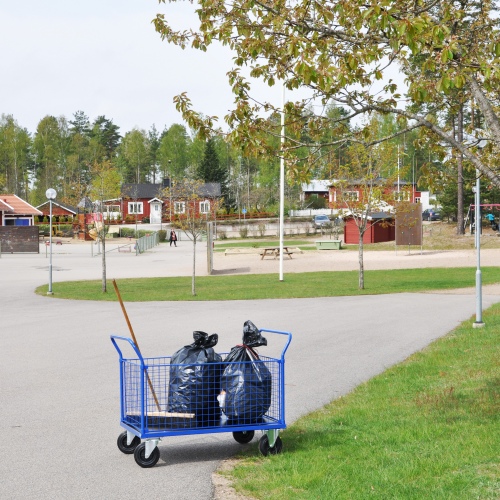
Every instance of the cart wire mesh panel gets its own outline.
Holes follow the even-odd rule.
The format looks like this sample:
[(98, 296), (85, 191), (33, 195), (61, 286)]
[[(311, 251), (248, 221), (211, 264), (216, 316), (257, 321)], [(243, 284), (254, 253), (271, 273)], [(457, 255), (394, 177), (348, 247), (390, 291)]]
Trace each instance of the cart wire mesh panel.
[[(173, 364), (170, 357), (143, 358), (130, 338), (111, 336), (112, 341), (119, 354), (120, 372), (120, 398), (121, 408), (120, 425), (143, 440), (175, 435), (274, 429), (286, 429), (285, 417), (284, 376), (284, 356), (291, 339), (291, 333), (275, 330), (261, 330), (288, 336), (280, 358), (261, 356), (251, 356), (249, 361), (226, 362), (227, 353), (220, 354), (221, 362), (180, 364)], [(124, 357), (122, 353), (123, 343), (131, 347), (132, 356)]]

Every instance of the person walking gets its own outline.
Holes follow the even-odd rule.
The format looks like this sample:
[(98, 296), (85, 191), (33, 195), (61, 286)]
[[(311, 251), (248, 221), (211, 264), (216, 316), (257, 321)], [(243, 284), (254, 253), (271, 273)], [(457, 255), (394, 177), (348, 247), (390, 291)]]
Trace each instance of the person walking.
[(171, 230), (170, 233), (169, 242), (170, 240), (170, 245), (171, 247), (173, 242), (175, 247), (176, 247), (177, 236), (174, 230)]

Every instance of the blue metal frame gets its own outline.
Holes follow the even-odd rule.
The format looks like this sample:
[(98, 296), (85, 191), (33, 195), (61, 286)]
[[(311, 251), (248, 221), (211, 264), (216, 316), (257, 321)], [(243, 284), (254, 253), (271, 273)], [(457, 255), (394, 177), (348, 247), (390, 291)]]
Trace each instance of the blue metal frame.
[[(249, 424), (237, 424), (223, 423), (206, 427), (202, 426), (194, 426), (187, 428), (157, 429), (151, 429), (152, 425), (148, 425), (148, 409), (152, 403), (148, 393), (147, 377), (156, 370), (163, 374), (171, 367), (169, 357), (153, 358), (144, 358), (130, 338), (113, 335), (109, 336), (119, 355), (120, 371), (120, 424), (123, 428), (144, 440), (149, 439), (192, 434), (207, 434), (223, 432), (231, 432), (255, 430), (281, 430), (286, 428), (285, 417), (285, 354), (290, 344), (292, 337), (291, 332), (267, 329), (260, 329), (261, 332), (283, 335), (287, 337), (279, 359), (261, 356), (259, 362), (264, 362), (271, 369), (273, 378), (278, 377), (277, 396), (273, 391), (271, 408), (278, 404), (277, 415), (264, 415), (261, 422)], [(131, 372), (136, 367), (140, 367), (140, 386), (139, 390), (140, 402), (140, 420), (137, 425), (131, 422), (127, 415), (127, 388), (136, 381), (131, 375), (127, 375), (126, 371)], [(120, 342), (128, 343), (134, 351), (134, 358), (125, 358), (119, 346)], [(156, 390), (164, 394), (169, 388), (157, 385)], [(168, 382), (162, 378), (161, 381), (164, 385)]]

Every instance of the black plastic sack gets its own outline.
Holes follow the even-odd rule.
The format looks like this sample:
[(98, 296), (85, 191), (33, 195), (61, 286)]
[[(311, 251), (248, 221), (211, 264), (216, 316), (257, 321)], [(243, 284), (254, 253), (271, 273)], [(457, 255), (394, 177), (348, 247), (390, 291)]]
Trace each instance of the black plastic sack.
[(171, 358), (168, 403), (168, 411), (174, 413), (184, 413), (195, 414), (195, 418), (190, 421), (186, 419), (185, 426), (206, 426), (219, 425), (221, 412), (217, 397), (220, 392), (220, 379), (223, 366), (221, 362), (223, 358), (212, 349), (218, 342), (218, 334), (209, 335), (204, 332), (194, 331), (193, 336), (194, 340), (193, 344), (185, 346), (177, 351)]
[(265, 362), (261, 361), (253, 348), (262, 345), (267, 345), (267, 341), (255, 325), (250, 321), (246, 321), (243, 330), (243, 344), (232, 348), (225, 360), (225, 368), (221, 378), (221, 389), (225, 394), (222, 408), (231, 424), (239, 423), (244, 424), (261, 423), (263, 415), (267, 412), (271, 404), (272, 376)]

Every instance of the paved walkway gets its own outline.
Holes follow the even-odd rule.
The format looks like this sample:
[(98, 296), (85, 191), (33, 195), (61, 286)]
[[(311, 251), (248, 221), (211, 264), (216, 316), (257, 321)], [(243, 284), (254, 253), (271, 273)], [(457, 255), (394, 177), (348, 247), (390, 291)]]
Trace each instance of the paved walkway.
[[(140, 469), (131, 456), (122, 455), (115, 445), (119, 432), (119, 388), (117, 355), (109, 339), (110, 333), (129, 335), (118, 303), (74, 301), (57, 299), (57, 284), (61, 281), (81, 279), (101, 279), (100, 257), (91, 257), (90, 245), (63, 244), (54, 248), (53, 269), (55, 299), (34, 295), (34, 287), (48, 282), (48, 259), (44, 255), (2, 255), (0, 259), (2, 322), (0, 338), (0, 424), (1, 428), (0, 495), (1, 499), (135, 499), (139, 498), (188, 500), (212, 498), (211, 472), (241, 447), (227, 434), (197, 435), (166, 439), (160, 443), (161, 459), (153, 469)], [(249, 318), (259, 327), (288, 330), (294, 335), (287, 357), (286, 403), (288, 423), (341, 395), (448, 332), (475, 313), (474, 289), (467, 294), (403, 294), (399, 295), (225, 302), (161, 303), (150, 302), (125, 304), (144, 355), (168, 355), (191, 341), (194, 329), (220, 334), (219, 351), (226, 351), (241, 341), (242, 323)], [(163, 245), (139, 257), (114, 251), (108, 254), (108, 278), (183, 275), (191, 274), (192, 256), (190, 242), (181, 242), (176, 249)], [(260, 351), (271, 356), (280, 351), (279, 339), (269, 336), (269, 346)], [(202, 243), (197, 256), (199, 275), (206, 269), (205, 247)], [(215, 267), (222, 269), (236, 262), (216, 255)], [(484, 308), (500, 300), (500, 295), (484, 294)], [(253, 260), (241, 260), (237, 268), (252, 268)]]

